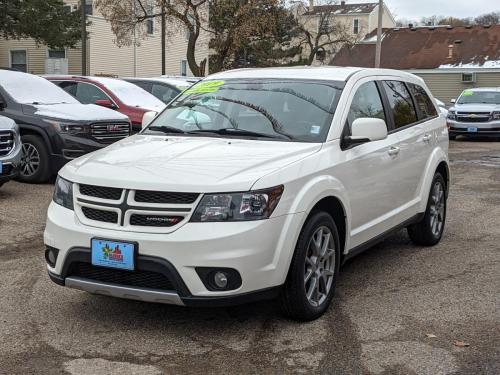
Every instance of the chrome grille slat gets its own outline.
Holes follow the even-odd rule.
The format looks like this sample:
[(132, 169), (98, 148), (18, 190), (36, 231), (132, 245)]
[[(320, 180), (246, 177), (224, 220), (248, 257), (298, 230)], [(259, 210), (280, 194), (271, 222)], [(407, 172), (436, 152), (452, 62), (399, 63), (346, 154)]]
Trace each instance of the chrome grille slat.
[(12, 150), (14, 147), (14, 133), (11, 131), (0, 131), (0, 156), (5, 156), (9, 154)]
[(111, 143), (124, 138), (128, 137), (130, 134), (130, 124), (126, 123), (95, 123), (91, 125), (91, 136), (95, 139), (101, 142), (106, 143)]

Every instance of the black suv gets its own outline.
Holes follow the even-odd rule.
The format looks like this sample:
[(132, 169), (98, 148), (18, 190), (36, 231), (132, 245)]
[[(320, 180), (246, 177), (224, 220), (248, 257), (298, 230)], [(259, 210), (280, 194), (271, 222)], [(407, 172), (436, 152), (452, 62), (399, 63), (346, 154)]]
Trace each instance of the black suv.
[(20, 127), (23, 149), (23, 154), (19, 179), (25, 182), (37, 183), (46, 181), (53, 175), (68, 161), (108, 145), (130, 135), (131, 125), (128, 117), (110, 109), (91, 104), (85, 105), (80, 103), (70, 95), (52, 83), (41, 77), (25, 73), (6, 70), (0, 70), (0, 114), (14, 120)]

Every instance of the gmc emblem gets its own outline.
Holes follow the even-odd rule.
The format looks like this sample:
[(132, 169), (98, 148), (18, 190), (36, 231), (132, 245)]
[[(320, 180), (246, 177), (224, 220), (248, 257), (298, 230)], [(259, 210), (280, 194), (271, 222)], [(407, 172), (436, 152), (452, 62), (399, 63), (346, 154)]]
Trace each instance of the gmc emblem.
[(115, 131), (119, 131), (120, 130), (120, 126), (115, 124), (116, 125), (107, 125), (107, 131), (111, 132)]

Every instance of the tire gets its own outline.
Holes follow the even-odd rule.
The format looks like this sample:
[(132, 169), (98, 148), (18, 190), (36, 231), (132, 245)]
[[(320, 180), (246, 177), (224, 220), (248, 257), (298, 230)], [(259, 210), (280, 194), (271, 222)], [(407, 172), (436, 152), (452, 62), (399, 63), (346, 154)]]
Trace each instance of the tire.
[[(301, 231), (290, 267), (287, 278), (280, 297), (282, 310), (290, 318), (301, 321), (313, 321), (323, 315), (328, 308), (334, 295), (340, 264), (340, 250), (338, 230), (333, 219), (328, 213), (321, 211), (315, 211), (309, 217)], [(314, 259), (315, 250), (319, 248), (314, 245), (314, 241), (319, 239), (328, 245), (329, 251), (322, 257), (316, 257), (316, 263)], [(319, 289), (314, 288), (313, 279), (315, 279)], [(328, 232), (330, 233), (330, 241), (326, 240)], [(308, 299), (307, 291), (313, 294)], [(306, 282), (305, 277), (310, 274), (310, 278)], [(318, 250), (317, 254), (321, 254), (321, 250)]]
[(23, 153), (20, 173), (18, 179), (19, 181), (27, 183), (42, 183), (47, 181), (51, 176), (49, 162), (49, 154), (46, 146), (43, 140), (39, 136), (27, 134), (21, 137), (23, 145)]
[(417, 245), (432, 246), (440, 242), (444, 230), (446, 219), (447, 200), (446, 193), (446, 185), (443, 177), (440, 173), (436, 173), (434, 176), (429, 194), (426, 211), (424, 217), (420, 222), (406, 227), (411, 240)]
[(453, 135), (449, 134), (449, 140), (455, 140), (456, 139), (456, 135)]

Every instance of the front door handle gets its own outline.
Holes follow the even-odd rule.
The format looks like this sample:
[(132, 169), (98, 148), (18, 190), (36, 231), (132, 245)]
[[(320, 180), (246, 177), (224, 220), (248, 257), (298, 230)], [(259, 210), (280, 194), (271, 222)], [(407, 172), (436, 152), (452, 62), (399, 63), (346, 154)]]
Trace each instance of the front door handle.
[(393, 147), (395, 146), (389, 148), (391, 149), (388, 150), (388, 154), (392, 156), (395, 156), (399, 154), (400, 150), (400, 148), (398, 147)]
[(429, 143), (431, 141), (432, 137), (432, 135), (430, 134), (425, 134), (423, 137), (423, 141), (427, 143)]

